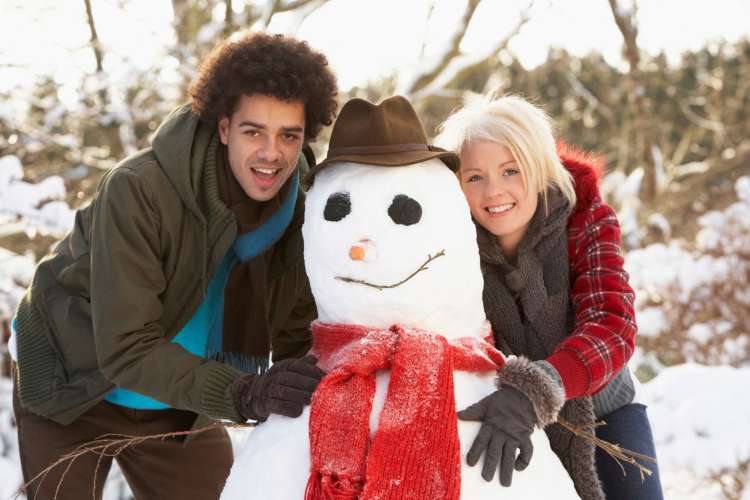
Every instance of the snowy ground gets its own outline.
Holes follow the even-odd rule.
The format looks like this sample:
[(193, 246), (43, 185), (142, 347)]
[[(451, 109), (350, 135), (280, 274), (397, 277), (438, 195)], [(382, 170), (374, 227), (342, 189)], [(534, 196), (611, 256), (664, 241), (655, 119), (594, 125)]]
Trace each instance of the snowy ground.
[[(746, 396), (750, 381), (750, 367), (738, 368), (686, 364), (665, 368), (656, 365), (657, 377), (641, 387), (640, 399), (648, 405), (656, 441), (659, 464), (667, 498), (677, 500), (716, 500), (730, 498), (720, 486), (731, 484), (731, 476), (723, 471), (736, 469), (740, 463), (750, 464), (750, 399)], [(38, 184), (24, 183), (22, 166), (15, 157), (2, 157), (0, 161), (0, 235), (12, 232), (15, 226), (60, 237), (73, 223), (73, 212), (62, 200), (65, 193), (61, 180), (53, 178)], [(733, 263), (722, 257), (704, 258), (678, 243), (656, 246), (629, 253), (627, 266), (640, 299), (680, 282), (685, 291), (699, 285), (709, 277), (720, 280), (726, 271), (737, 271)], [(11, 498), (21, 481), (16, 434), (12, 421), (10, 380), (0, 377), (0, 500)], [(0, 321), (10, 316), (33, 272), (35, 259), (29, 255), (17, 255), (0, 247)], [(746, 177), (737, 182), (738, 202), (723, 213), (707, 214), (699, 245), (712, 250), (721, 239), (724, 228), (740, 228), (750, 235), (750, 178)], [(642, 336), (657, 335), (669, 326), (661, 309), (639, 307), (639, 323)], [(123, 500), (130, 497), (121, 475), (115, 465), (105, 490), (105, 500)], [(241, 431), (231, 432), (232, 439), (238, 446), (246, 436)], [(738, 480), (750, 485), (750, 475), (747, 466)], [(750, 486), (741, 495), (733, 497), (740, 500), (750, 500)], [(739, 238), (739, 248), (748, 248), (749, 241)], [(740, 352), (743, 345), (732, 345), (729, 352)], [(749, 331), (738, 337), (746, 343)]]
[[(685, 364), (663, 369), (655, 379), (642, 386), (642, 399), (648, 404), (656, 445), (662, 480), (668, 499), (716, 500), (726, 498), (722, 492), (718, 481), (710, 479), (723, 469), (736, 467), (739, 462), (750, 460), (750, 400), (747, 396), (747, 389), (750, 385), (750, 368), (737, 369), (725, 366), (707, 366), (692, 364)], [(743, 500), (750, 500), (750, 486), (744, 492)], [(745, 484), (750, 484), (750, 475), (745, 470)]]
[(0, 479), (0, 499), (4, 500), (12, 497), (17, 488), (21, 483), (22, 479), (18, 455), (17, 437), (12, 423), (11, 394), (12, 386), (11, 382), (8, 378), (0, 377)]

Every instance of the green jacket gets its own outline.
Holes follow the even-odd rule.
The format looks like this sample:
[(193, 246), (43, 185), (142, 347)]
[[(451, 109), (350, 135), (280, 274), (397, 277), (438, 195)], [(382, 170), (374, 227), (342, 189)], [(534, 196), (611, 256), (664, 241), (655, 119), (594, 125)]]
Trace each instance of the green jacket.
[[(229, 365), (196, 357), (170, 341), (191, 318), (205, 296), (209, 282), (237, 234), (236, 216), (219, 200), (215, 168), (216, 131), (201, 123), (187, 105), (174, 111), (157, 130), (151, 147), (127, 159), (104, 176), (90, 205), (77, 212), (73, 229), (39, 264), (31, 284), (17, 309), (19, 395), (25, 408), (62, 424), (70, 423), (103, 398), (115, 385), (145, 394), (179, 409), (189, 410), (214, 418), (240, 420), (231, 399), (230, 385), (242, 373)], [(267, 275), (269, 295), (268, 317), (273, 360), (302, 356), (309, 348), (311, 339), (308, 326), (317, 313), (304, 269), (301, 229), (305, 196), (300, 191), (291, 225), (273, 248)], [(306, 167), (304, 156), (300, 155), (301, 169)]]

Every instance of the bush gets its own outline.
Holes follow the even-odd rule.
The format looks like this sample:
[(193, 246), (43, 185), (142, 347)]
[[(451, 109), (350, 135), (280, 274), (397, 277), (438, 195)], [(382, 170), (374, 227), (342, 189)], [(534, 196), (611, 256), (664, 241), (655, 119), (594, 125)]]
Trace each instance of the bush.
[(640, 333), (638, 339), (639, 346), (648, 354), (654, 354), (663, 365), (672, 365), (691, 361), (710, 365), (723, 364), (739, 366), (747, 363), (750, 358), (750, 177), (739, 178), (735, 184), (738, 200), (723, 211), (708, 212), (698, 220), (700, 229), (692, 242), (672, 241), (669, 245), (655, 244), (629, 253), (625, 262), (638, 297), (636, 303)]

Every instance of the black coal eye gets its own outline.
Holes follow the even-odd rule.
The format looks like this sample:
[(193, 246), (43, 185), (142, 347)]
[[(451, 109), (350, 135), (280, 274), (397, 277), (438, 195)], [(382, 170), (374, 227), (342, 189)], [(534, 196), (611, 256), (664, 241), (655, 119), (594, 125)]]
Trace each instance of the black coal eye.
[(346, 217), (351, 211), (351, 205), (349, 193), (345, 192), (337, 192), (330, 195), (327, 201), (324, 211), (324, 218), (328, 221), (339, 221)]
[(395, 196), (388, 210), (388, 213), (391, 219), (397, 224), (409, 226), (417, 223), (421, 220), (422, 210), (421, 205), (414, 199), (400, 193), (399, 195)]

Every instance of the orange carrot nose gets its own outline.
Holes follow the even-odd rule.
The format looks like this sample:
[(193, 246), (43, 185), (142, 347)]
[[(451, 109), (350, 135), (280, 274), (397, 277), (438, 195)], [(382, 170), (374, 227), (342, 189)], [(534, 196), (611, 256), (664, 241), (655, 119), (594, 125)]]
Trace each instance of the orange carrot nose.
[(353, 245), (349, 251), (349, 256), (352, 260), (359, 261), (364, 260), (366, 256), (366, 250), (363, 246), (357, 245)]
[(354, 261), (370, 261), (376, 259), (376, 249), (374, 243), (369, 239), (365, 238), (358, 241), (349, 248), (349, 258)]

